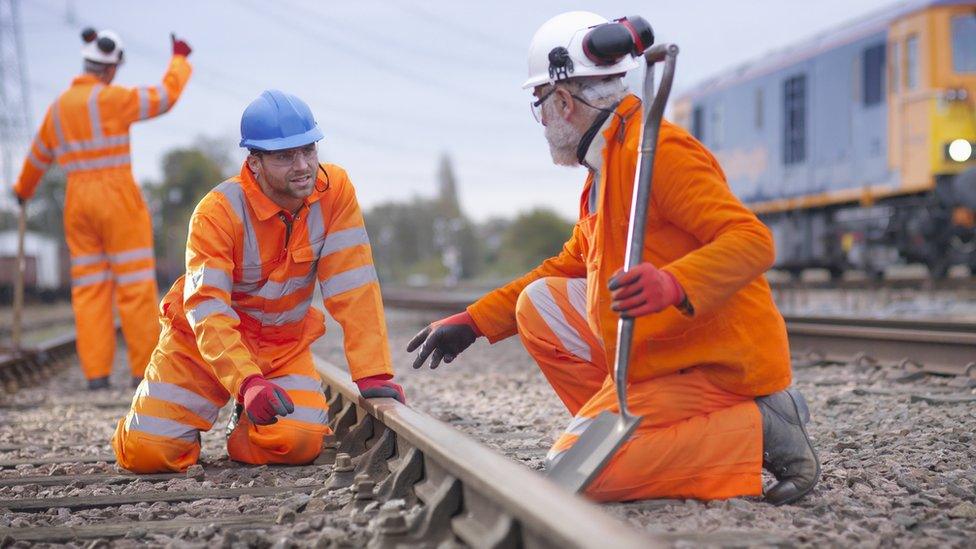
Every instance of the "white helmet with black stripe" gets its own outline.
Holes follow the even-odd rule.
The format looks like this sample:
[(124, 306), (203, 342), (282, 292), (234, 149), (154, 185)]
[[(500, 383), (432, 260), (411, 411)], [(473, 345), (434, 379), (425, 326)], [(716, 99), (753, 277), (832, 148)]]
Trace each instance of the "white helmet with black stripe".
[(86, 28), (81, 35), (84, 42), (81, 52), (84, 60), (102, 64), (111, 65), (121, 64), (123, 60), (124, 48), (121, 40), (116, 32), (109, 30), (104, 30), (96, 32), (93, 28)]

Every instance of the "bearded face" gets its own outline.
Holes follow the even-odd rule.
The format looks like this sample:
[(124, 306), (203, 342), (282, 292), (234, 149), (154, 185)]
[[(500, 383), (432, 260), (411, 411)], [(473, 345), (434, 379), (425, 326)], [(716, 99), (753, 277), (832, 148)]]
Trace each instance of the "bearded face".
[(564, 166), (579, 166), (576, 152), (583, 132), (577, 129), (566, 119), (557, 112), (555, 107), (556, 101), (549, 101), (543, 104), (543, 118), (545, 122), (545, 136), (548, 142), (554, 164)]

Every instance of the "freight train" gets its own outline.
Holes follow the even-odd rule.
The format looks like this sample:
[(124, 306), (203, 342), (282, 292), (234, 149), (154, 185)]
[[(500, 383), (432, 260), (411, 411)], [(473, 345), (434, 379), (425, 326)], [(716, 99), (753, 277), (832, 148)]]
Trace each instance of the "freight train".
[(890, 264), (926, 263), (932, 276), (941, 279), (952, 265), (963, 264), (976, 273), (976, 12), (976, 1), (918, 0), (901, 3), (787, 49), (721, 74), (684, 93), (676, 101), (671, 115), (716, 154), (735, 193), (772, 229), (777, 247), (777, 268), (796, 274), (804, 268), (825, 268), (834, 278), (853, 268), (878, 278)]

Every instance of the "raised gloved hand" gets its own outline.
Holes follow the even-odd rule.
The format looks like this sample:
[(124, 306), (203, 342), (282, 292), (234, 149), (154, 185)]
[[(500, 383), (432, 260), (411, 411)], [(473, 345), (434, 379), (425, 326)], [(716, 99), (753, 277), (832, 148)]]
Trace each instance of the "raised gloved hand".
[(181, 39), (176, 39), (175, 33), (171, 33), (172, 51), (173, 55), (181, 55), (185, 57), (189, 56), (192, 51), (192, 49), (187, 42)]
[(252, 423), (256, 425), (269, 425), (277, 422), (277, 416), (285, 416), (295, 411), (294, 404), (284, 389), (259, 375), (252, 375), (242, 383), (240, 393), (244, 408)]
[(413, 364), (414, 369), (420, 368), (430, 355), (432, 356), (430, 365), (431, 369), (436, 369), (442, 360), (446, 363), (450, 363), (479, 337), (483, 335), (468, 312), (462, 312), (433, 323), (417, 334), (410, 342), (407, 347), (407, 351), (412, 352), (420, 346), (420, 351)]
[(393, 376), (389, 374), (380, 374), (355, 380), (362, 396), (366, 398), (377, 398), (386, 397), (393, 398), (404, 404), (406, 403), (404, 391), (400, 385), (392, 381)]
[(644, 262), (625, 272), (618, 270), (610, 279), (608, 286), (612, 294), (612, 309), (624, 317), (633, 318), (659, 312), (670, 306), (677, 306), (685, 300), (685, 293), (672, 274), (660, 270), (650, 263)]

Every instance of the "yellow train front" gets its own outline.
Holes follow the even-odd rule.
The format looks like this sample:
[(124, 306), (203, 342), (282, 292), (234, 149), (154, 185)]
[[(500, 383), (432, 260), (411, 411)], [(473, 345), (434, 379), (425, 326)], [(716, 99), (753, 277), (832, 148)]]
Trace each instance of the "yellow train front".
[(794, 273), (809, 267), (826, 268), (835, 278), (851, 267), (879, 277), (890, 264), (924, 262), (935, 277), (943, 277), (952, 265), (967, 265), (976, 273), (976, 43), (976, 1), (928, 0), (900, 4), (709, 80), (677, 99), (672, 116), (717, 154), (734, 191), (771, 227), (777, 241), (777, 267)]

